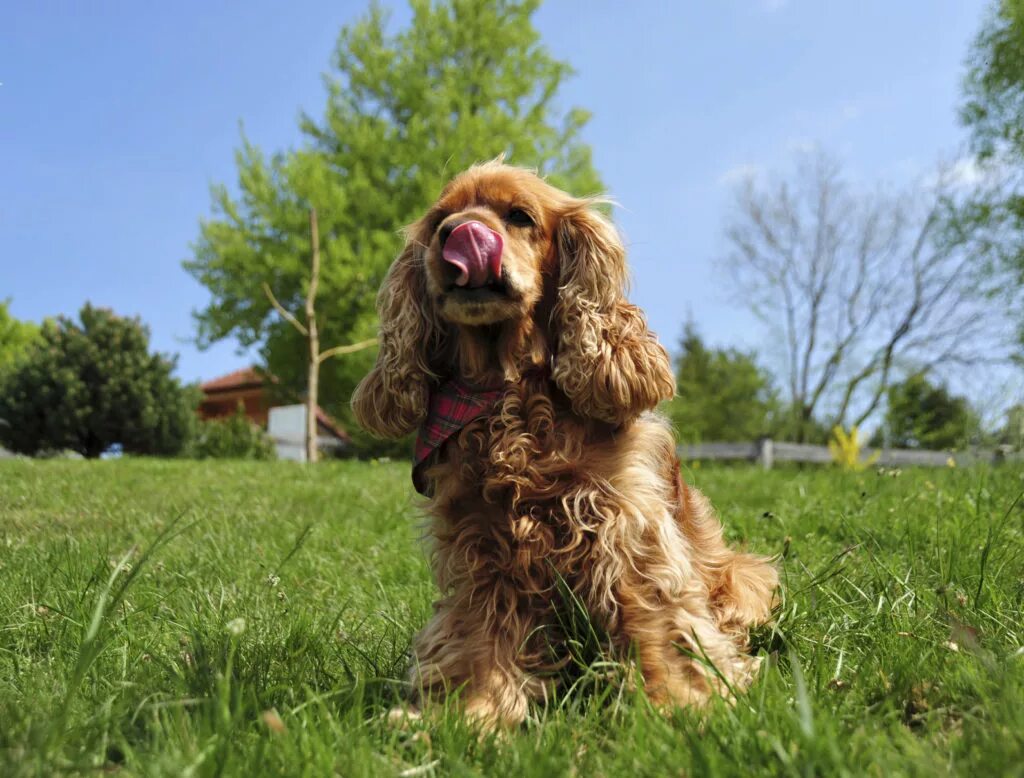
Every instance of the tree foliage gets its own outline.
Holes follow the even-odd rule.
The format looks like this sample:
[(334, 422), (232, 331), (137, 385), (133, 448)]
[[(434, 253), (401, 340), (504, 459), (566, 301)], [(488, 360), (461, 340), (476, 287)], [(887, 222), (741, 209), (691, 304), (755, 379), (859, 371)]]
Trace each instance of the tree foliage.
[(884, 439), (888, 446), (899, 448), (917, 448), (939, 450), (959, 448), (967, 444), (980, 433), (981, 424), (978, 416), (965, 397), (952, 395), (944, 385), (934, 384), (924, 374), (915, 374), (889, 387), (887, 393), (887, 407), (883, 424)]
[[(400, 228), (420, 216), (451, 175), (472, 163), (505, 153), (513, 163), (536, 167), (555, 184), (585, 195), (602, 188), (580, 133), (589, 116), (579, 108), (560, 113), (555, 102), (560, 85), (571, 73), (570, 67), (547, 53), (532, 22), (537, 0), (413, 0), (411, 25), (392, 33), (385, 13), (374, 4), (364, 18), (341, 32), (326, 81), (327, 103), (322, 118), (301, 117), (302, 146), (268, 156), (245, 137), (237, 154), (237, 196), (223, 186), (213, 188), (213, 216), (202, 221), (193, 256), (184, 266), (212, 295), (209, 304), (196, 314), (200, 345), (234, 336), (242, 345), (258, 347), (269, 371), (281, 378), (280, 391), (299, 395), (306, 377), (302, 336), (274, 315), (261, 286), (266, 281), (286, 309), (300, 310), (308, 285), (309, 207), (317, 207), (322, 243), (321, 299), (327, 301), (318, 317), (321, 340), (334, 346), (359, 341), (376, 335), (374, 297), (387, 267), (401, 246)], [(338, 418), (350, 419), (347, 403), (356, 381), (372, 365), (375, 349), (325, 363), (321, 381), (323, 405)]]
[(687, 441), (741, 441), (752, 440), (770, 433), (777, 404), (770, 377), (756, 362), (754, 355), (731, 349), (709, 349), (692, 323), (687, 323), (680, 345), (681, 350), (677, 362), (677, 396), (669, 403), (668, 412), (680, 438)]
[(115, 445), (132, 454), (175, 455), (183, 449), (195, 424), (196, 392), (185, 388), (172, 376), (175, 360), (157, 353), (149, 353), (149, 331), (137, 319), (121, 318), (110, 311), (85, 304), (79, 315), (79, 323), (63, 316), (43, 324), (38, 343), (0, 379), (0, 441), (11, 450), (28, 455), (68, 449), (92, 459)]
[(955, 206), (950, 224), (955, 232), (969, 236), (978, 256), (987, 260), (985, 269), (1002, 283), (1010, 305), (1017, 308), (1020, 342), (1024, 344), (1024, 218), (1024, 0), (994, 0), (969, 52), (960, 117), (970, 132), (971, 146), (976, 155), (978, 186)]
[(10, 300), (0, 300), (0, 369), (13, 363), (25, 353), (38, 336), (39, 328), (35, 323), (16, 320), (9, 312)]

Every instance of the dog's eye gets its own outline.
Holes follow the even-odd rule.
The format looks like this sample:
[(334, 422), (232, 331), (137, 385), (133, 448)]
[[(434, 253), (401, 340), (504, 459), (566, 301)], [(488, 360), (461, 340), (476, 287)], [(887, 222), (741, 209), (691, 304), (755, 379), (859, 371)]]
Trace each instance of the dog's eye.
[(442, 223), (450, 214), (444, 211), (438, 210), (431, 213), (428, 221), (431, 231), (435, 231), (440, 227)]
[(511, 208), (506, 215), (506, 220), (511, 226), (520, 227), (532, 227), (534, 224), (532, 217), (524, 210), (520, 208)]

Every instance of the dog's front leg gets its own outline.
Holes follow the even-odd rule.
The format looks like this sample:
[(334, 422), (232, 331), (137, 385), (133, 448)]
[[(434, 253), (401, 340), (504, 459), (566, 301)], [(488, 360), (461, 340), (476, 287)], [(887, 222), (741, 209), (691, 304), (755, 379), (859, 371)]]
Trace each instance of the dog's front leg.
[(751, 681), (760, 661), (741, 650), (732, 635), (722, 632), (709, 609), (706, 590), (696, 584), (674, 599), (666, 601), (646, 583), (626, 582), (619, 589), (623, 635), (636, 650), (648, 695), (657, 704), (664, 707), (701, 705), (717, 694), (731, 700), (733, 691), (746, 688)]
[(414, 698), (422, 707), (456, 693), (465, 715), (488, 728), (517, 725), (525, 719), (528, 702), (526, 690), (529, 680), (517, 661), (521, 641), (516, 621), (493, 611), (497, 600), (492, 593), (477, 591), (475, 597), (454, 595), (438, 602), (433, 618), (417, 636), (414, 645), (414, 663), (411, 674)]

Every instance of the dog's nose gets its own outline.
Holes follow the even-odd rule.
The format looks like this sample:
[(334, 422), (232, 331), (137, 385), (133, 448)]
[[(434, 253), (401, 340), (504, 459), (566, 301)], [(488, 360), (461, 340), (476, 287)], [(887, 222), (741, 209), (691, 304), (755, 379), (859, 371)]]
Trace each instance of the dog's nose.
[(443, 259), (458, 270), (459, 274), (455, 281), (456, 286), (473, 288), (485, 286), (490, 282), (498, 280), (501, 275), (501, 258), (503, 247), (503, 240), (500, 234), (478, 221), (467, 221), (453, 226), (445, 235), (446, 224), (439, 233), (439, 239), (443, 247), (442, 252)]

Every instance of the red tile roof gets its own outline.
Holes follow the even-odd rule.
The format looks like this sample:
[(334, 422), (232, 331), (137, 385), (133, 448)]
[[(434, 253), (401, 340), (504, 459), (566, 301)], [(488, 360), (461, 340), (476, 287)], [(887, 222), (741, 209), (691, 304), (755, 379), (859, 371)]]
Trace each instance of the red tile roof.
[(200, 387), (202, 391), (207, 393), (255, 387), (263, 385), (266, 377), (254, 367), (246, 367), (202, 383)]
[(339, 439), (346, 442), (350, 442), (351, 438), (347, 432), (318, 405), (316, 411), (318, 426), (322, 427)]

